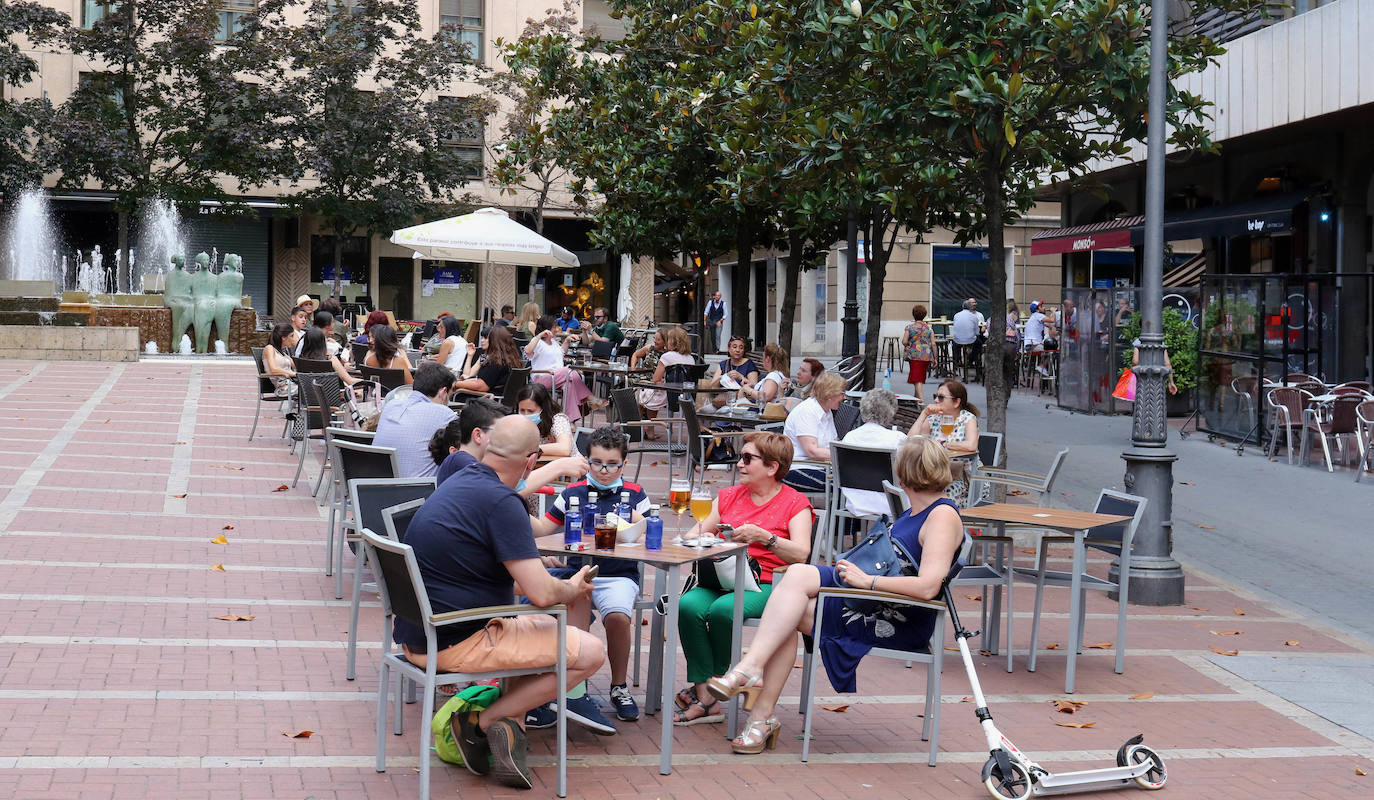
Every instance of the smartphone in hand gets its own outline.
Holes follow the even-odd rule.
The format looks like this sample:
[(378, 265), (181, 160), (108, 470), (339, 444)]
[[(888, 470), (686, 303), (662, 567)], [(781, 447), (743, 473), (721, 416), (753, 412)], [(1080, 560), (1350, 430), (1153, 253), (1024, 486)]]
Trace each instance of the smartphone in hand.
[(592, 583), (599, 573), (599, 565), (592, 565), (584, 574), (584, 583)]

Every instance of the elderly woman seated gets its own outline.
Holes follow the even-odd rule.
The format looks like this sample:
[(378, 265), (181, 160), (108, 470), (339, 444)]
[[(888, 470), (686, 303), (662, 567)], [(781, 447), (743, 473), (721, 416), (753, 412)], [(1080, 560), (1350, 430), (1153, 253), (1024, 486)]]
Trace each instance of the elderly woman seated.
[[(829, 462), (830, 456), (829, 444), (837, 435), (833, 414), (844, 397), (844, 377), (834, 373), (826, 373), (813, 382), (812, 397), (802, 402), (788, 414), (783, 430), (794, 446), (793, 459)], [(805, 492), (819, 492), (824, 491), (826, 476), (824, 468), (798, 467), (790, 471), (785, 477), (786, 484)]]
[[(891, 428), (897, 408), (896, 395), (888, 390), (877, 388), (867, 392), (860, 401), (860, 419), (862, 424), (852, 430), (841, 439), (841, 443), (883, 448), (894, 451), (906, 441), (907, 435)], [(856, 489), (843, 489), (847, 509), (850, 513), (880, 516), (888, 514), (889, 510), (886, 498), (879, 492)]]
[[(732, 540), (749, 543), (748, 556), (759, 564), (759, 592), (745, 592), (744, 616), (751, 619), (761, 615), (772, 591), (774, 570), (789, 564), (805, 563), (809, 556), (813, 514), (808, 500), (800, 493), (780, 483), (790, 466), (792, 445), (782, 434), (759, 432), (745, 437), (739, 460), (739, 483), (721, 490), (708, 516), (687, 532), (687, 538), (718, 531), (721, 522), (733, 526)], [(673, 717), (678, 726), (722, 721), (720, 705), (707, 691), (706, 680), (724, 671), (731, 653), (734, 594), (698, 585), (681, 596), (679, 618), (680, 639), (690, 685), (679, 692), (675, 701), (680, 710)]]
[(871, 576), (843, 558), (835, 566), (791, 565), (775, 586), (747, 654), (729, 672), (706, 682), (713, 703), (746, 693), (745, 706), (751, 713), (747, 724), (732, 742), (733, 752), (753, 754), (776, 746), (781, 727), (774, 709), (796, 659), (798, 633), (814, 636), (834, 690), (844, 693), (856, 691), (856, 670), (861, 659), (874, 647), (919, 651), (929, 647), (934, 629), (935, 613), (921, 609), (895, 605), (879, 606), (872, 614), (853, 611), (840, 598), (826, 599), (823, 630), (814, 630), (817, 599), (821, 588), (842, 586), (893, 593), (921, 600), (935, 599), (954, 564), (964, 536), (958, 509), (943, 493), (950, 480), (950, 459), (940, 444), (925, 438), (912, 438), (903, 444), (896, 456), (896, 477), (912, 509), (892, 524), (891, 535), (907, 549), (914, 562), (902, 561), (901, 575)]

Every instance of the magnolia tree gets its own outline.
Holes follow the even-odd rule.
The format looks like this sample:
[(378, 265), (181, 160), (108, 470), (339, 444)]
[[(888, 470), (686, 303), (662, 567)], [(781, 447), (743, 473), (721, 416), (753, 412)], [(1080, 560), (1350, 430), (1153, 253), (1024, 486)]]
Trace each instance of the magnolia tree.
[(20, 39), (39, 44), (57, 39), (71, 21), (67, 15), (34, 2), (8, 2), (0, 5), (0, 37), (4, 38), (0, 50), (0, 79), (6, 89), (0, 96), (0, 200), (9, 202), (24, 188), (39, 183), (45, 170), (38, 153), (37, 140), (51, 127), (52, 105), (45, 97), (22, 100), (13, 98), (11, 90), (25, 87), (38, 71), (38, 64), (24, 52)]

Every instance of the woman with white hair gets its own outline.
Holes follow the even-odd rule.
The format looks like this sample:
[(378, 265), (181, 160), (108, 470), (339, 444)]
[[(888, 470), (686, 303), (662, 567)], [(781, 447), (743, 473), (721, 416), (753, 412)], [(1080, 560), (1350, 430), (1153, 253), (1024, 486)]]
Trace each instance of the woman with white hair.
[[(897, 409), (897, 399), (893, 392), (878, 387), (867, 392), (860, 401), (860, 419), (862, 424), (852, 430), (841, 439), (842, 443), (887, 449), (895, 452), (907, 438), (906, 434), (891, 428)], [(852, 489), (843, 489), (847, 509), (850, 513), (880, 516), (891, 513), (886, 499), (881, 492)]]

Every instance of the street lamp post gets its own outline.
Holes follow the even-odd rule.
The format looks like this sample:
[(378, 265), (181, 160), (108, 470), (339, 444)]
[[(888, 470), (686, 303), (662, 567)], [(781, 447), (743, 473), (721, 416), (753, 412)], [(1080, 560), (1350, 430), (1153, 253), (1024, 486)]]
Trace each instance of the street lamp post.
[(856, 208), (851, 206), (848, 216), (846, 272), (844, 278), (845, 282), (846, 300), (843, 307), (842, 326), (842, 357), (848, 357), (859, 353), (859, 308), (857, 294), (858, 256), (858, 213)]
[(1131, 601), (1143, 605), (1181, 605), (1184, 601), (1184, 576), (1181, 566), (1172, 556), (1172, 463), (1178, 459), (1167, 445), (1167, 379), (1170, 370), (1165, 366), (1165, 347), (1162, 329), (1163, 219), (1165, 180), (1165, 112), (1168, 0), (1151, 0), (1150, 62), (1147, 146), (1142, 316), (1137, 383), (1130, 448), (1121, 455), (1127, 464), (1124, 485), (1128, 491), (1146, 498), (1148, 502), (1134, 541), (1129, 589)]

